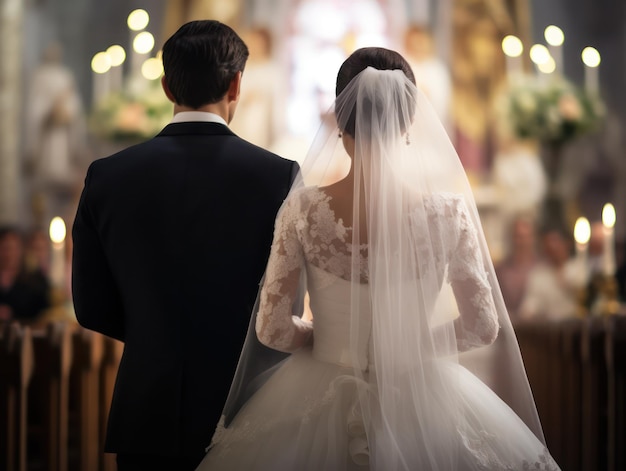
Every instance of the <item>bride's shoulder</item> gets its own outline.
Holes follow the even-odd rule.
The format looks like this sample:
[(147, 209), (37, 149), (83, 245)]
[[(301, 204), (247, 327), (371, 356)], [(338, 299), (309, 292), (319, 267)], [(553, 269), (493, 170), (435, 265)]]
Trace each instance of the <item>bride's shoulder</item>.
[(286, 203), (297, 206), (303, 209), (311, 205), (327, 198), (324, 192), (317, 186), (307, 186), (294, 189), (290, 192), (286, 200)]
[(288, 214), (292, 217), (305, 218), (309, 211), (320, 202), (324, 200), (324, 194), (320, 191), (318, 187), (310, 186), (292, 189), (288, 195), (283, 205), (283, 212)]

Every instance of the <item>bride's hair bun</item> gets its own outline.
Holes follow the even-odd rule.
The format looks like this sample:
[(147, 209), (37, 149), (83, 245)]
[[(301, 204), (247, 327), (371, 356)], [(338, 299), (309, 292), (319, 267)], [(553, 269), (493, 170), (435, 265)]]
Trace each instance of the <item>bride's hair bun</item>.
[[(416, 83), (413, 72), (408, 62), (398, 52), (384, 48), (378, 47), (369, 47), (359, 49), (352, 53), (344, 62), (341, 66), (338, 73), (336, 85), (336, 96), (340, 95), (352, 80), (362, 72), (369, 67), (379, 70), (401, 70), (414, 86)], [(352, 109), (349, 118), (338, 119), (339, 125), (342, 131), (354, 137), (355, 131), (356, 110)], [(406, 126), (401, 125), (403, 132), (405, 127), (408, 127), (408, 122)], [(404, 121), (403, 117), (399, 116), (400, 122)], [(372, 108), (376, 108), (375, 104), (371, 103)], [(412, 116), (413, 109), (410, 110)]]

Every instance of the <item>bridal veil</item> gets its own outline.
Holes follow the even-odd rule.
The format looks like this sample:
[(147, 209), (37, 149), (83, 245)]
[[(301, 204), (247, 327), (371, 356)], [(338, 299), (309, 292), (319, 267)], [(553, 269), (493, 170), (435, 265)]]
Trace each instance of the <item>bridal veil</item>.
[[(354, 172), (352, 238), (353, 249), (367, 244), (368, 279), (362, 279), (360, 250), (352, 250), (351, 352), (358, 397), (358, 410), (367, 438), (371, 469), (455, 469), (461, 457), (459, 436), (466, 446), (478, 446), (481, 439), (476, 426), (480, 413), (473, 415), (472, 402), (464, 399), (474, 390), (466, 390), (462, 371), (471, 371), (496, 392), (543, 443), (542, 431), (515, 336), (502, 298), (472, 192), (460, 160), (443, 127), (423, 93), (399, 70), (379, 70), (369, 67), (358, 74), (337, 97), (333, 109), (322, 118), (324, 122), (302, 166), (302, 178), (293, 186), (323, 186), (340, 179), (351, 163)], [(254, 333), (254, 315), (225, 411), (226, 426), (244, 401), (269, 377), (282, 356), (260, 345)], [(371, 318), (363, 319), (360, 292), (363, 284), (368, 283), (371, 305)], [(339, 136), (347, 134), (355, 146), (349, 157)], [(369, 344), (367, 365), (359, 355), (359, 345)], [(294, 308), (295, 314), (302, 315), (300, 302)], [(303, 278), (301, 286), (304, 294), (307, 281)], [(372, 322), (365, 330), (362, 322)]]

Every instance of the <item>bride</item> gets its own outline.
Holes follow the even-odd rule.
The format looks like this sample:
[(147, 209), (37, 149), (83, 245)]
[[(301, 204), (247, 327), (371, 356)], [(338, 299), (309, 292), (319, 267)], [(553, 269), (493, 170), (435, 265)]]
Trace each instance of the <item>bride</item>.
[[(417, 87), (410, 66), (398, 53), (382, 48), (363, 48), (353, 53), (339, 69), (334, 107), (302, 166), (302, 180), (293, 188), (277, 218), (272, 249), (251, 327), (223, 416), (199, 470), (515, 470), (559, 470), (547, 450), (520, 354), (494, 273), (470, 189), (461, 164), (437, 117)], [(255, 332), (265, 346), (292, 354), (278, 366), (264, 365), (254, 352)], [(312, 323), (291, 314), (304, 288), (309, 292)], [(344, 159), (349, 159), (347, 174), (335, 182), (327, 181)], [(487, 385), (496, 376), (498, 395)], [(445, 295), (452, 292), (456, 306)]]

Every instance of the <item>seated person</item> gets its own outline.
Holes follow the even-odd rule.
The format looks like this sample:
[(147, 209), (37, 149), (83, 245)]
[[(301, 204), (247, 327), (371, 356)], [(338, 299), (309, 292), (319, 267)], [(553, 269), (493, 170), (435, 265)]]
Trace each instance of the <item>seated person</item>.
[(526, 287), (529, 274), (539, 261), (536, 249), (535, 227), (533, 221), (529, 218), (521, 216), (514, 219), (509, 230), (509, 245), (507, 257), (495, 266), (496, 273), (501, 289), (504, 301), (512, 321), (516, 322), (518, 312), (526, 291)]
[(43, 312), (50, 307), (50, 286), (48, 281), (41, 272), (27, 273), (25, 269), (23, 240), (17, 229), (8, 227), (0, 229), (0, 321), (10, 321), (15, 320), (29, 322), (36, 321)]
[(542, 256), (541, 260), (529, 273), (525, 294), (520, 307), (520, 319), (527, 319), (539, 317), (551, 320), (559, 320), (575, 316), (578, 308), (578, 296), (580, 291), (584, 286), (587, 280), (585, 267), (580, 266), (579, 262), (571, 256), (572, 243), (564, 233), (557, 229), (549, 229), (541, 235)]

